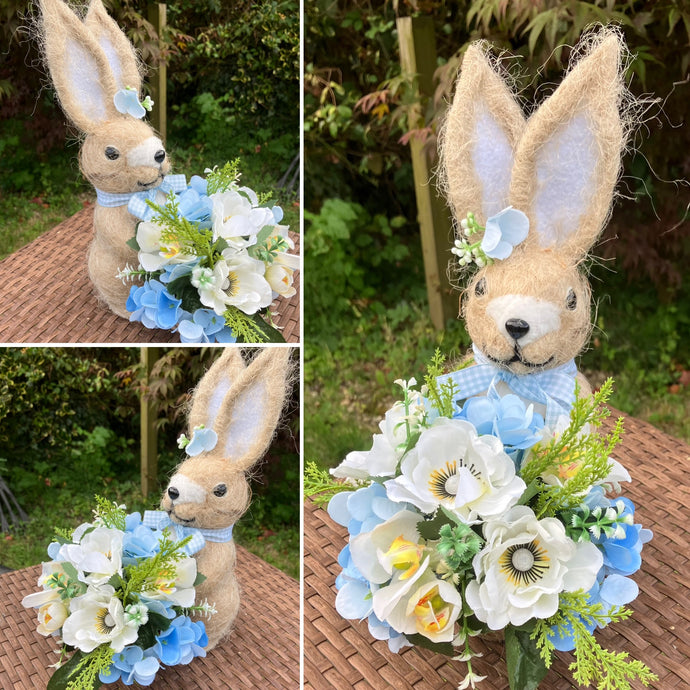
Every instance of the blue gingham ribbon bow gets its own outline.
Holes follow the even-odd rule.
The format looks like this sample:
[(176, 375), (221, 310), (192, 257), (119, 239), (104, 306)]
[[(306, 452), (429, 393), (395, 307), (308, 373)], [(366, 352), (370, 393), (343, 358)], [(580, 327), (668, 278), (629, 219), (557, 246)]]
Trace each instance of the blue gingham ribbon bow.
[(160, 186), (144, 191), (118, 194), (105, 192), (96, 188), (97, 200), (100, 206), (109, 207), (127, 206), (130, 213), (144, 221), (149, 221), (155, 213), (145, 201), (155, 201), (157, 193), (161, 192), (166, 195), (170, 192), (180, 193), (187, 190), (186, 175), (166, 175)]
[(202, 549), (207, 541), (222, 543), (232, 541), (233, 525), (226, 528), (216, 529), (206, 529), (191, 527), (186, 527), (172, 521), (166, 512), (162, 511), (145, 511), (142, 522), (146, 526), (152, 529), (157, 529), (162, 530), (169, 527), (173, 529), (177, 539), (179, 541), (191, 535), (192, 538), (185, 548), (186, 553), (190, 556)]
[(554, 426), (559, 416), (568, 415), (575, 400), (575, 379), (577, 371), (574, 359), (556, 368), (528, 374), (520, 375), (498, 367), (489, 360), (473, 345), (476, 365), (437, 377), (437, 383), (442, 384), (452, 380), (460, 394), (461, 401), (488, 391), (488, 395), (497, 396), (496, 385), (503, 380), (515, 394), (527, 400), (545, 405), (546, 409), (545, 422), (546, 426)]

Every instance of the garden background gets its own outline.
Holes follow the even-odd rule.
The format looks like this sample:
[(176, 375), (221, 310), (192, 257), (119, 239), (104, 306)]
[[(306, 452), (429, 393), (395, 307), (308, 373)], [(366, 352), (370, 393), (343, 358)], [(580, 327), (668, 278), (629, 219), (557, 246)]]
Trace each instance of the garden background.
[[(147, 19), (147, 0), (104, 0), (105, 7), (129, 36), (149, 70), (164, 61), (167, 66), (168, 120), (166, 147), (176, 173), (203, 174), (204, 169), (240, 157), (243, 182), (259, 193), (272, 191), (292, 230), (299, 231), (298, 167), (300, 110), (299, 53), (300, 16), (298, 0), (173, 0), (167, 4), (167, 27), (160, 37)], [(141, 388), (138, 350), (94, 349), (45, 349), (10, 349), (0, 352), (0, 473), (32, 520), (27, 525), (0, 535), (0, 564), (15, 569), (41, 561), (55, 526), (75, 527), (89, 517), (95, 491), (138, 510), (145, 504), (139, 491), (139, 411), (137, 393)], [(28, 0), (0, 0), (0, 260), (94, 201), (94, 191), (78, 169), (79, 133), (67, 126), (39, 55), (37, 38), (32, 30), (38, 9)], [(299, 517), (298, 404), (293, 397), (290, 420), (278, 439), (279, 457), (269, 457), (264, 472), (254, 485), (256, 499), (237, 533), (237, 541), (297, 578), (299, 570)], [(161, 420), (171, 419), (160, 435), (159, 481), (162, 489), (181, 455), (173, 443), (184, 426), (177, 407), (202, 371), (198, 360), (206, 361), (211, 355), (192, 356), (173, 349), (151, 385), (162, 407)], [(156, 507), (160, 496), (153, 494), (145, 506)]]
[[(299, 230), (298, 182), (295, 167), (286, 175), (299, 154), (299, 0), (173, 0), (167, 3), (167, 26), (160, 37), (147, 19), (148, 0), (104, 0), (104, 5), (132, 41), (149, 71), (163, 61), (167, 65), (168, 121), (166, 147), (176, 173), (203, 175), (204, 169), (240, 157), (243, 182), (259, 193), (273, 191), (273, 198), (285, 211), (285, 223)], [(32, 0), (0, 0), (0, 155), (3, 161), (0, 183), (0, 259), (94, 201), (94, 191), (78, 170), (78, 132), (68, 127), (38, 53), (39, 42), (32, 29), (38, 11)]]
[[(590, 266), (596, 308), (594, 334), (578, 365), (596, 386), (612, 374), (617, 389), (610, 403), (629, 414), (648, 420), (672, 434), (690, 440), (690, 186), (690, 128), (687, 124), (690, 89), (690, 2), (538, 0), (394, 0), (390, 2), (358, 0), (307, 0), (305, 7), (305, 366), (305, 461), (314, 460), (326, 467), (338, 464), (351, 449), (370, 449), (372, 432), (397, 395), (394, 379), (415, 377), (419, 381), (436, 346), (451, 359), (463, 355), (470, 343), (461, 321), (450, 320), (443, 331), (435, 331), (428, 316), (409, 144), (410, 137), (421, 136), (435, 165), (436, 133), (452, 91), (461, 55), (470, 41), (484, 38), (519, 58), (508, 63), (526, 104), (542, 100), (560, 82), (571, 47), (589, 24), (619, 22), (635, 59), (626, 74), (634, 95), (653, 95), (633, 142), (635, 150), (625, 154), (619, 199)], [(438, 60), (435, 97), (420, 100), (409, 76), (400, 73), (396, 16), (429, 16), (434, 21)], [(415, 107), (422, 107), (423, 122), (409, 120)]]
[[(42, 562), (56, 527), (73, 529), (92, 518), (95, 494), (126, 505), (131, 512), (157, 508), (163, 491), (175, 467), (187, 456), (177, 447), (177, 437), (187, 430), (186, 415), (191, 392), (221, 350), (217, 348), (163, 348), (147, 381), (138, 348), (43, 348), (0, 348), (0, 474), (30, 519), (0, 534), (0, 565), (15, 569)], [(299, 504), (299, 386), (295, 381), (278, 431), (258, 471), (252, 471), (252, 506), (236, 526), (234, 536), (238, 543), (297, 579), (299, 572), (300, 515)], [(158, 485), (148, 497), (142, 497), (140, 479), (140, 396), (153, 403), (158, 429)], [(0, 512), (8, 513), (0, 488)]]

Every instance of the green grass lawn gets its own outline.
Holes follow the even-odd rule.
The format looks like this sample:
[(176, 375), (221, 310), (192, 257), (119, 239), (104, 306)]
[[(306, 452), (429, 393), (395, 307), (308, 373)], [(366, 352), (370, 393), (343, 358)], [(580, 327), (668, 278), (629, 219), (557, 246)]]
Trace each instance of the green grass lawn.
[[(350, 450), (368, 450), (371, 446), (371, 437), (387, 409), (398, 399), (399, 389), (394, 383), (395, 379), (415, 377), (421, 383), (426, 365), (437, 346), (450, 362), (463, 355), (470, 345), (460, 321), (449, 322), (443, 332), (435, 330), (422, 303), (401, 303), (396, 308), (396, 322), (394, 326), (389, 316), (393, 310), (376, 315), (366, 311), (360, 318), (340, 325), (341, 336), (336, 347), (330, 347), (315, 334), (305, 336), (305, 408), (308, 412), (304, 419), (305, 461), (313, 460), (323, 468), (336, 466)], [(650, 422), (666, 432), (690, 443), (690, 386), (675, 385), (671, 367), (658, 360), (656, 369), (651, 362), (655, 355), (650, 349), (642, 369), (634, 363), (643, 359), (639, 352), (636, 360), (618, 355), (640, 349), (617, 328), (608, 340), (616, 345), (615, 352), (602, 353), (603, 344), (585, 354), (579, 366), (596, 386), (611, 375), (616, 383), (610, 404), (628, 414)]]
[[(8, 533), (0, 533), (0, 564), (11, 569), (19, 569), (49, 560), (46, 549), (52, 538), (56, 526), (74, 530), (78, 525), (92, 520), (92, 510), (95, 506), (93, 494), (80, 492), (64, 487), (47, 487), (43, 499), (29, 510), (29, 521)], [(299, 528), (297, 524), (290, 526), (268, 522), (255, 522), (251, 509), (240, 521), (234, 531), (235, 542), (297, 580), (299, 574)], [(160, 497), (155, 495), (144, 498), (137, 482), (129, 480), (118, 482), (105, 482), (99, 487), (94, 487), (94, 491), (108, 499), (126, 505), (129, 512), (158, 509)], [(295, 497), (295, 512), (297, 507)]]
[[(45, 174), (25, 191), (0, 192), (0, 259), (4, 258), (35, 239), (43, 233), (73, 215), (87, 204), (95, 202), (95, 193), (89, 183), (82, 178), (78, 168), (76, 147), (71, 147), (52, 157), (46, 168)], [(282, 135), (261, 144), (256, 137), (237, 137), (224, 141), (222, 146), (201, 145), (185, 147), (170, 145), (168, 151), (173, 164), (172, 172), (186, 175), (188, 180), (194, 173), (203, 176), (205, 168), (221, 164), (240, 157), (242, 175), (241, 182), (258, 192), (272, 192), (272, 198), (285, 212), (283, 223), (289, 225), (292, 231), (300, 231), (299, 216), (298, 183), (288, 190), (278, 188), (278, 184), (298, 150), (298, 138), (292, 135)], [(60, 166), (62, 179), (59, 185), (51, 180), (52, 166)]]

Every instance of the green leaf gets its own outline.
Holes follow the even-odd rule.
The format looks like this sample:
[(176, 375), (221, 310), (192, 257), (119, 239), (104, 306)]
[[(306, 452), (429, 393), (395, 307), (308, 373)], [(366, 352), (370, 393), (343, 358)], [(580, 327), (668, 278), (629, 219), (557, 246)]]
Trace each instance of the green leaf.
[(509, 625), (505, 628), (505, 637), (506, 659), (511, 690), (537, 690), (539, 684), (546, 674), (547, 669), (541, 657), (535, 641), (530, 639), (533, 626), (523, 626), (519, 628)]
[(405, 637), (414, 645), (448, 656), (456, 656), (460, 651), (450, 643), (440, 643), (434, 642), (428, 638), (420, 634), (407, 634)]
[(532, 480), (523, 493), (518, 502), (518, 505), (526, 505), (533, 497), (539, 493), (543, 484), (542, 480), (539, 478), (535, 478), (537, 479)]
[(136, 236), (133, 237), (126, 241), (126, 245), (138, 253), (140, 251), (140, 247), (136, 238)]
[(261, 342), (276, 343), (284, 343), (286, 342), (280, 331), (271, 326), (265, 321), (261, 317), (257, 312), (256, 314), (249, 316), (250, 320), (253, 321), (257, 329), (261, 332), (263, 339)]
[(191, 273), (180, 276), (169, 283), (167, 288), (169, 292), (182, 301), (182, 308), (193, 314), (197, 309), (205, 307), (200, 300), (198, 291), (191, 283)]
[[(47, 685), (46, 690), (65, 690), (70, 680), (70, 676), (75, 672), (76, 668), (86, 655), (78, 649), (67, 662), (53, 673)], [(97, 690), (102, 684), (97, 676), (91, 690)]]
[(194, 589), (195, 588), (197, 587), (207, 579), (207, 577), (198, 571), (193, 585)]
[(73, 564), (67, 561), (61, 562), (61, 564), (65, 573), (66, 573), (69, 579), (75, 582), (79, 582), (79, 576), (77, 571)]
[(149, 610), (148, 615), (148, 624), (152, 624), (157, 631), (163, 631), (169, 628), (171, 623), (169, 619), (165, 616), (161, 614), (156, 613)]

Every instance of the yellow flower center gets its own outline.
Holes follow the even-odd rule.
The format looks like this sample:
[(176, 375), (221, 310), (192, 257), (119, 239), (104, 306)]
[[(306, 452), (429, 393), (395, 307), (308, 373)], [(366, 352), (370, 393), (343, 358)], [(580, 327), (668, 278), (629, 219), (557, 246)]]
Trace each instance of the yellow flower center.
[(413, 575), (419, 568), (423, 552), (423, 548), (412, 542), (405, 540), (401, 535), (393, 541), (389, 550), (385, 553), (385, 557), (389, 558), (392, 566), (398, 570), (404, 571), (400, 576), (401, 580), (407, 579)]
[(420, 631), (433, 633), (438, 632), (444, 628), (447, 624), (449, 615), (449, 608), (445, 601), (440, 597), (438, 585), (428, 591), (426, 595), (419, 599), (414, 609), (414, 614), (417, 619), (417, 626)]

